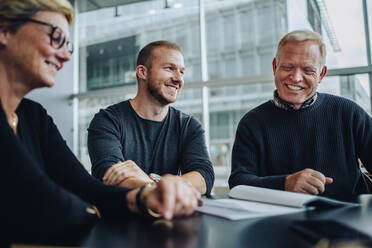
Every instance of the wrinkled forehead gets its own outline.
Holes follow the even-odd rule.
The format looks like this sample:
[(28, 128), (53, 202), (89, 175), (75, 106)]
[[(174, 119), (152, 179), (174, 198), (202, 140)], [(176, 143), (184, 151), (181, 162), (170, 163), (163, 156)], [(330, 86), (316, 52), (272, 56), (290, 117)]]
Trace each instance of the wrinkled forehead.
[(318, 43), (313, 41), (290, 41), (286, 43), (285, 43), (278, 52), (277, 57), (278, 61), (284, 58), (288, 59), (290, 58), (297, 59), (310, 60), (314, 62), (319, 62), (320, 65), (322, 62), (322, 58), (321, 49)]

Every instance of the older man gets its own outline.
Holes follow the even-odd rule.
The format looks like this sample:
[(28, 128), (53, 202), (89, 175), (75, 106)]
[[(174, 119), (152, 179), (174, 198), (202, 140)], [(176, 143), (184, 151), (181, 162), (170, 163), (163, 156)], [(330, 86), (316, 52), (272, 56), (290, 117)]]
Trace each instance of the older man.
[(232, 171), (229, 181), (230, 187), (242, 184), (312, 194), (318, 194), (339, 199), (348, 199), (354, 195), (366, 192), (366, 187), (363, 182), (358, 163), (358, 157), (367, 169), (372, 171), (372, 122), (370, 116), (360, 107), (352, 101), (336, 96), (316, 92), (317, 88), (327, 71), (325, 64), (326, 49), (320, 35), (314, 32), (305, 30), (299, 30), (288, 33), (280, 40), (275, 58), (272, 63), (276, 88), (273, 99), (248, 112), (241, 120), (238, 127), (232, 155)]
[(95, 115), (88, 129), (88, 147), (91, 160), (93, 174), (105, 183), (127, 187), (137, 187), (158, 180), (158, 177), (166, 173), (181, 174), (181, 178), (187, 181), (202, 193), (209, 194), (213, 186), (214, 174), (204, 140), (204, 131), (199, 122), (194, 118), (168, 105), (175, 101), (183, 86), (184, 61), (181, 49), (177, 44), (166, 41), (157, 41), (146, 45), (138, 55), (136, 71), (138, 83), (138, 91), (135, 98), (111, 106)]

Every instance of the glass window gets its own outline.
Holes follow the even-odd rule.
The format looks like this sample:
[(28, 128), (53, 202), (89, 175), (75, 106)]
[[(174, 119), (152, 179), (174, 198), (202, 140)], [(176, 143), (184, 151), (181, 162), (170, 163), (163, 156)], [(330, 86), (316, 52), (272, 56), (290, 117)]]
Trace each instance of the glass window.
[(337, 76), (325, 77), (322, 82), (319, 86), (318, 91), (332, 94), (344, 97), (354, 101), (355, 102), (360, 105), (363, 109), (369, 113), (371, 113), (370, 93), (370, 89), (368, 79), (368, 74), (359, 74), (355, 75), (341, 76)]
[(176, 102), (172, 104), (172, 106), (182, 111), (195, 117), (196, 118), (201, 122), (202, 122), (202, 104), (201, 100), (202, 100), (201, 94), (202, 96), (201, 88), (188, 88), (190, 89), (184, 88), (186, 89), (183, 89), (178, 97)]
[[(277, 42), (281, 36), (283, 23), (286, 19), (285, 4), (283, 0), (276, 0), (267, 2), (247, 0), (242, 0), (238, 1), (234, 0), (206, 0), (206, 24), (208, 72), (211, 80), (221, 78), (225, 79), (256, 75), (261, 75), (271, 73), (271, 63), (276, 47)], [(218, 42), (223, 42), (222, 46)]]
[[(327, 47), (327, 65), (329, 69), (336, 68), (348, 67), (365, 66), (367, 63), (365, 37), (362, 0), (353, 1), (343, 0), (326, 0), (320, 1), (306, 0), (288, 0), (288, 19), (289, 31), (297, 29), (306, 28), (314, 30), (320, 29)], [(303, 18), (304, 10), (311, 8), (312, 15), (308, 16), (307, 20)], [(318, 26), (321, 22), (321, 27)], [(310, 23), (316, 23), (313, 25)]]
[[(362, 1), (332, 0), (324, 0), (327, 7), (329, 17), (324, 19), (324, 21), (328, 20), (329, 30), (325, 29), (325, 35), (328, 37), (327, 42), (328, 55), (327, 56), (327, 64), (329, 68), (351, 67), (367, 65), (365, 35), (363, 15), (363, 8)], [(336, 49), (336, 45), (332, 43), (333, 38), (339, 45), (339, 50)]]
[(209, 104), (210, 128), (210, 155), (215, 168), (216, 178), (215, 187), (226, 187), (231, 168), (231, 155), (232, 147), (234, 142), (237, 125), (245, 113), (264, 102), (272, 98), (274, 86), (274, 82), (265, 82), (267, 83), (253, 84), (248, 84), (210, 88)]
[[(101, 108), (105, 108), (112, 104), (134, 97), (136, 92), (136, 60), (139, 50), (149, 42), (166, 39), (175, 42), (182, 47), (186, 66), (185, 75), (186, 82), (200, 81), (201, 76), (200, 67), (200, 37), (198, 0), (175, 0), (171, 1), (157, 0), (142, 1), (113, 8), (107, 8), (78, 14), (79, 24), (78, 30), (79, 34), (79, 88), (81, 93), (87, 92), (88, 96), (79, 98), (79, 129), (78, 133), (79, 151), (78, 155), (85, 166), (90, 169), (90, 163), (87, 151), (87, 128), (94, 115)], [(201, 96), (200, 89), (186, 89), (182, 92), (177, 106), (188, 114), (195, 114), (197, 118), (201, 119)], [(121, 86), (120, 90), (113, 90), (108, 88)], [(102, 94), (96, 93), (103, 89)], [(90, 96), (90, 92), (95, 94)]]
[[(327, 47), (327, 69), (344, 69), (348, 67), (367, 66), (367, 62), (362, 0), (272, 0), (268, 1), (254, 0), (205, 0), (207, 66), (210, 81), (224, 82), (219, 86), (211, 87), (209, 92), (210, 152), (216, 173), (216, 186), (226, 186), (230, 171), (231, 151), (238, 122), (246, 112), (271, 98), (275, 87), (272, 78), (268, 80), (268, 75), (272, 75), (272, 62), (278, 41), (285, 33), (297, 29), (309, 29), (321, 32)], [(192, 83), (201, 81), (199, 9), (199, 0), (151, 0), (110, 8), (103, 9), (79, 14), (80, 58), (79, 67), (80, 92), (93, 92), (109, 87), (121, 87), (125, 93), (121, 97), (117, 94), (94, 97), (81, 97), (79, 108), (81, 119), (79, 125), (80, 156), (83, 162), (89, 164), (86, 151), (86, 128), (95, 112), (102, 107), (134, 96), (136, 79), (135, 74), (135, 61), (139, 49), (151, 41), (162, 39), (168, 39), (182, 46), (186, 65), (185, 88), (173, 106), (202, 120), (202, 97), (200, 85), (193, 89)], [(367, 74), (325, 77), (319, 88), (319, 92), (326, 92), (351, 99), (363, 107), (366, 111), (371, 112), (369, 79)], [(370, 28), (372, 25), (372, 0), (367, 0)], [(238, 78), (239, 83), (229, 84)]]
[[(372, 2), (371, 0), (368, 0), (367, 3), (367, 12), (369, 28), (369, 35), (370, 45), (369, 43), (370, 50), (371, 52), (372, 53)], [(372, 59), (371, 59), (370, 64), (372, 64)], [(372, 55), (371, 53), (371, 57)]]
[[(135, 72), (136, 58), (139, 51), (143, 46), (150, 42), (161, 39), (166, 39), (177, 43), (183, 48), (185, 60), (194, 62), (196, 57), (200, 57), (200, 46), (195, 46), (192, 44), (200, 44), (199, 35), (194, 34), (198, 31), (199, 22), (198, 17), (198, 1), (173, 1), (166, 6), (164, 0), (153, 0), (120, 6), (113, 8), (108, 8), (79, 14), (79, 28), (80, 40), (79, 44), (80, 56), (79, 70), (80, 76), (80, 92), (109, 87), (136, 83)], [(200, 66), (200, 63), (190, 63), (191, 68), (197, 70), (196, 66)], [(193, 74), (189, 74), (188, 80), (195, 81)], [(198, 72), (194, 74), (198, 77)]]
[(254, 14), (252, 4), (247, 4), (246, 8), (242, 8), (239, 12), (238, 14), (240, 18), (240, 31), (239, 29), (240, 35), (240, 39), (241, 49), (243, 49), (247, 47), (253, 47), (255, 42), (254, 36), (252, 36), (252, 33), (255, 33), (255, 24), (254, 19), (255, 21)]
[(228, 12), (223, 14), (223, 19), (222, 17), (223, 22), (224, 44), (224, 50), (227, 51), (236, 49), (237, 45), (236, 44), (237, 39), (236, 34), (237, 36), (236, 29), (235, 12), (231, 11)]

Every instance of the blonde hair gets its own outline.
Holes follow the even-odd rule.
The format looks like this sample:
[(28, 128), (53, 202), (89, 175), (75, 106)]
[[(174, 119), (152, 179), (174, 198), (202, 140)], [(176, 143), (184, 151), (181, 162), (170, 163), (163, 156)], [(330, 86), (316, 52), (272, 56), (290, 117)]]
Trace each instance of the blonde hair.
[(326, 47), (324, 43), (320, 34), (319, 33), (304, 29), (305, 30), (296, 30), (288, 33), (284, 36), (281, 39), (278, 44), (276, 55), (276, 59), (278, 62), (278, 57), (279, 53), (283, 47), (287, 42), (296, 41), (294, 42), (312, 41), (316, 43), (319, 47), (321, 55), (321, 66), (325, 66), (326, 56)]
[[(14, 20), (21, 19), (30, 18), (40, 11), (51, 11), (55, 12), (60, 13), (65, 16), (69, 24), (73, 23), (74, 16), (74, 12), (73, 8), (68, 0), (0, 0), (0, 21)], [(16, 22), (12, 23), (8, 23), (7, 28), (11, 31), (16, 32), (23, 23)]]

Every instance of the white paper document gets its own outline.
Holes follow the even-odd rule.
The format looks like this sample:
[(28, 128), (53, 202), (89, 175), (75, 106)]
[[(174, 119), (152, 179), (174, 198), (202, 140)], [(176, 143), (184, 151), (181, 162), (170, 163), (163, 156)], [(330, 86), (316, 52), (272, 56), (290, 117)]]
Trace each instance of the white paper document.
[(263, 203), (243, 200), (231, 199), (219, 199), (215, 200), (211, 199), (203, 199), (203, 207), (198, 207), (197, 211), (204, 213), (213, 215), (221, 217), (232, 220), (238, 220), (243, 219), (263, 217), (277, 215), (293, 213), (305, 211), (305, 208), (296, 208), (277, 205)]
[(203, 199), (203, 206), (198, 208), (197, 211), (226, 218), (232, 220), (263, 217), (286, 214), (304, 211), (309, 209), (338, 207), (349, 206), (355, 206), (359, 204), (343, 202), (323, 197), (298, 193), (270, 189), (243, 185), (239, 185), (230, 190), (229, 199)]

